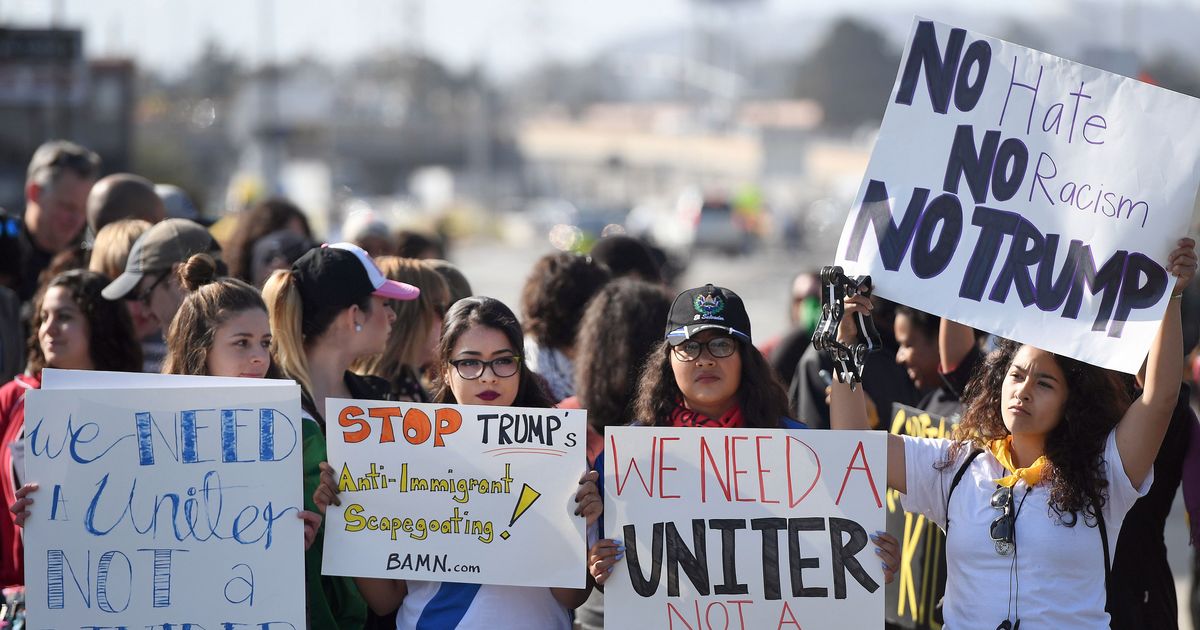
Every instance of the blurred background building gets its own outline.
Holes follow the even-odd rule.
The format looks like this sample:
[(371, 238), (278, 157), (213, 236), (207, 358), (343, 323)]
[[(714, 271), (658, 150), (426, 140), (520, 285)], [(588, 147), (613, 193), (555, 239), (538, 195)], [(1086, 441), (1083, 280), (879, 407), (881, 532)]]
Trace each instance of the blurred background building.
[(914, 12), (1195, 95), (1200, 94), (1200, 3), (1195, 0), (1018, 0), (999, 7), (957, 3), (851, 0), (822, 8), (781, 0), (672, 0), (652, 4), (620, 0), (602, 6), (532, 0), (493, 3), (465, 0), (358, 0), (334, 5), (313, 1), (28, 0), (0, 2), (0, 206), (20, 208), (25, 165), (34, 147), (47, 137), (71, 137), (101, 152), (107, 171), (130, 170), (186, 190), (208, 218), (217, 219), (267, 195), (282, 194), (297, 200), (320, 232), (334, 236), (348, 212), (365, 209), (393, 228), (412, 224), (460, 234), (483, 232), (513, 239), (545, 239), (559, 225), (555, 246), (582, 248), (606, 228), (642, 234), (682, 253), (709, 246), (735, 255), (745, 250), (736, 242), (707, 242), (705, 224), (743, 231), (745, 241), (786, 248), (823, 247), (837, 231), (858, 186)]

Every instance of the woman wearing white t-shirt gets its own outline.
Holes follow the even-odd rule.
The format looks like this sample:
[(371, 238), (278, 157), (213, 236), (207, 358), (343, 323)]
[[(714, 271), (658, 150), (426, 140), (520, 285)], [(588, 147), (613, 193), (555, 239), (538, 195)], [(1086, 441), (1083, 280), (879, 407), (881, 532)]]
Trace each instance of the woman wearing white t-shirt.
[[(924, 515), (947, 531), (947, 585), (944, 603), (945, 628), (1026, 629), (1109, 628), (1109, 617), (1105, 610), (1105, 579), (1123, 519), (1134, 502), (1148, 490), (1153, 480), (1152, 467), (1176, 402), (1183, 366), (1179, 296), (1196, 271), (1195, 241), (1184, 238), (1170, 255), (1165, 269), (1177, 278), (1162, 323), (1145, 362), (1146, 384), (1140, 397), (1130, 404), (1120, 381), (1110, 372), (1027, 345), (1006, 342), (985, 361), (966, 388), (962, 419), (953, 440), (889, 436), (888, 485), (902, 493), (904, 509)], [(842, 429), (867, 429), (864, 394), (838, 382), (832, 390), (831, 426)], [(847, 299), (847, 315), (870, 308), (865, 297)], [(838, 334), (846, 340), (855, 335), (848, 316)]]

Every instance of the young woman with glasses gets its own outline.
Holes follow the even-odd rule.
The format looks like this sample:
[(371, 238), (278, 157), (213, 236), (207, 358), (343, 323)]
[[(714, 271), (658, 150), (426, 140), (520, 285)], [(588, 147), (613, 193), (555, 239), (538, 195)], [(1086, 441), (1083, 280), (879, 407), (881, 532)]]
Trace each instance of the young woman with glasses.
[[(456, 302), (446, 315), (438, 350), (438, 376), (434, 398), (435, 403), (549, 408), (554, 406), (539, 380), (526, 366), (521, 355), (524, 338), (517, 318), (505, 304), (488, 297), (469, 297)], [(396, 629), (443, 628), (502, 630), (530, 628), (565, 630), (571, 629), (570, 611), (586, 601), (591, 589), (523, 587), (371, 578), (355, 578), (358, 588), (377, 615), (396, 614)], [(596, 473), (585, 473), (576, 496), (576, 514), (586, 516), (589, 525), (597, 519), (603, 507), (595, 483)], [(322, 462), (321, 484), (313, 498), (322, 511), (330, 504), (340, 505), (333, 469)]]
[[(790, 418), (785, 390), (761, 353), (752, 343), (750, 321), (740, 297), (732, 291), (711, 284), (680, 293), (670, 308), (665, 337), (649, 355), (640, 377), (632, 424), (641, 426), (803, 429), (805, 425)], [(603, 538), (593, 546), (589, 558), (589, 569), (598, 585), (603, 585), (616, 562), (623, 558), (624, 548), (621, 541)], [(878, 547), (886, 579), (890, 583), (898, 565), (899, 545), (897, 540), (884, 532), (877, 532), (872, 538)], [(596, 469), (602, 470), (603, 458), (597, 458)]]
[[(1125, 384), (1109, 371), (1029, 346), (1007, 341), (990, 354), (969, 383), (963, 397), (964, 412), (953, 439), (926, 439), (889, 435), (888, 486), (902, 493), (905, 510), (924, 514), (947, 531), (947, 581), (943, 616), (947, 628), (1042, 628), (1109, 628), (1105, 587), (1112, 554), (1125, 514), (1153, 482), (1152, 466), (1177, 400), (1183, 365), (1180, 296), (1196, 271), (1195, 241), (1185, 237), (1168, 258), (1166, 268), (1176, 279), (1166, 312), (1146, 360), (1143, 393), (1130, 404)], [(867, 427), (863, 392), (835, 382), (832, 393), (832, 427), (846, 429)], [(855, 335), (849, 314), (869, 309), (866, 298), (849, 298), (839, 337), (850, 340)]]

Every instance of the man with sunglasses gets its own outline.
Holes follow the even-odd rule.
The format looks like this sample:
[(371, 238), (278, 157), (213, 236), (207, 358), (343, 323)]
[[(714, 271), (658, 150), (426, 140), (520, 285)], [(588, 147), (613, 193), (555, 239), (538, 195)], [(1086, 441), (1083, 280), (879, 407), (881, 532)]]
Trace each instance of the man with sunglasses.
[(87, 197), (101, 170), (101, 162), (98, 155), (82, 146), (61, 139), (42, 144), (35, 152), (28, 166), (25, 188), (26, 205), (22, 217), (9, 216), (0, 209), (0, 283), (12, 287), (23, 303), (31, 300), (38, 287), (38, 278), (54, 256), (78, 242), (85, 224), (85, 210)]
[[(220, 247), (204, 227), (187, 219), (168, 219), (150, 228), (134, 243), (127, 260), (125, 271), (101, 291), (104, 298), (111, 300), (128, 300), (137, 302), (156, 319), (160, 327), (160, 337), (167, 331), (186, 294), (177, 275), (180, 267), (194, 254), (205, 253), (217, 258), (219, 270), (224, 274), (224, 265), (220, 260)], [(146, 356), (162, 356), (151, 347)], [(144, 369), (157, 372), (156, 366), (147, 364)], [(161, 339), (152, 339), (150, 345), (161, 344)]]

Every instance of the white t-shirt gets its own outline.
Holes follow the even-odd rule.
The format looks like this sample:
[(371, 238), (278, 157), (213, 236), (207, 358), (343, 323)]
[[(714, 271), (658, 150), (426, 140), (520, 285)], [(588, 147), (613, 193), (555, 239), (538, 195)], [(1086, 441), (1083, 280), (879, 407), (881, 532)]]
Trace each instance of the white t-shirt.
[(571, 620), (568, 611), (554, 597), (549, 588), (462, 584), (409, 580), (407, 594), (397, 615), (397, 630), (525, 630), (529, 629), (570, 630)]
[[(1015, 555), (999, 556), (989, 532), (991, 523), (1002, 512), (989, 504), (997, 485), (995, 480), (1008, 474), (994, 457), (986, 451), (975, 458), (954, 491), (950, 506), (950, 527), (946, 550), (948, 572), (943, 610), (946, 630), (993, 629), (1004, 619), (1021, 620), (1021, 630), (1109, 629), (1109, 615), (1104, 611), (1106, 600), (1103, 551), (1098, 527), (1086, 526), (1080, 514), (1074, 527), (1063, 526), (1048, 505), (1049, 484), (1039, 484), (1027, 493), (1027, 484), (1018, 481), (1013, 493), (1014, 512), (1020, 506), (1016, 522), (1016, 571), (1012, 572)], [(904, 437), (908, 494), (901, 496), (904, 510), (921, 514), (946, 529), (946, 496), (954, 476), (971, 449), (965, 447), (953, 463), (939, 470), (935, 465), (945, 461), (953, 441), (948, 440)], [(1113, 430), (1107, 438), (1104, 453), (1107, 500), (1103, 508), (1110, 554), (1114, 553), (1122, 522), (1135, 501), (1148, 491), (1154, 479), (1152, 470), (1139, 488), (1134, 488), (1124, 471)], [(1010, 596), (1010, 571), (1014, 577)]]

